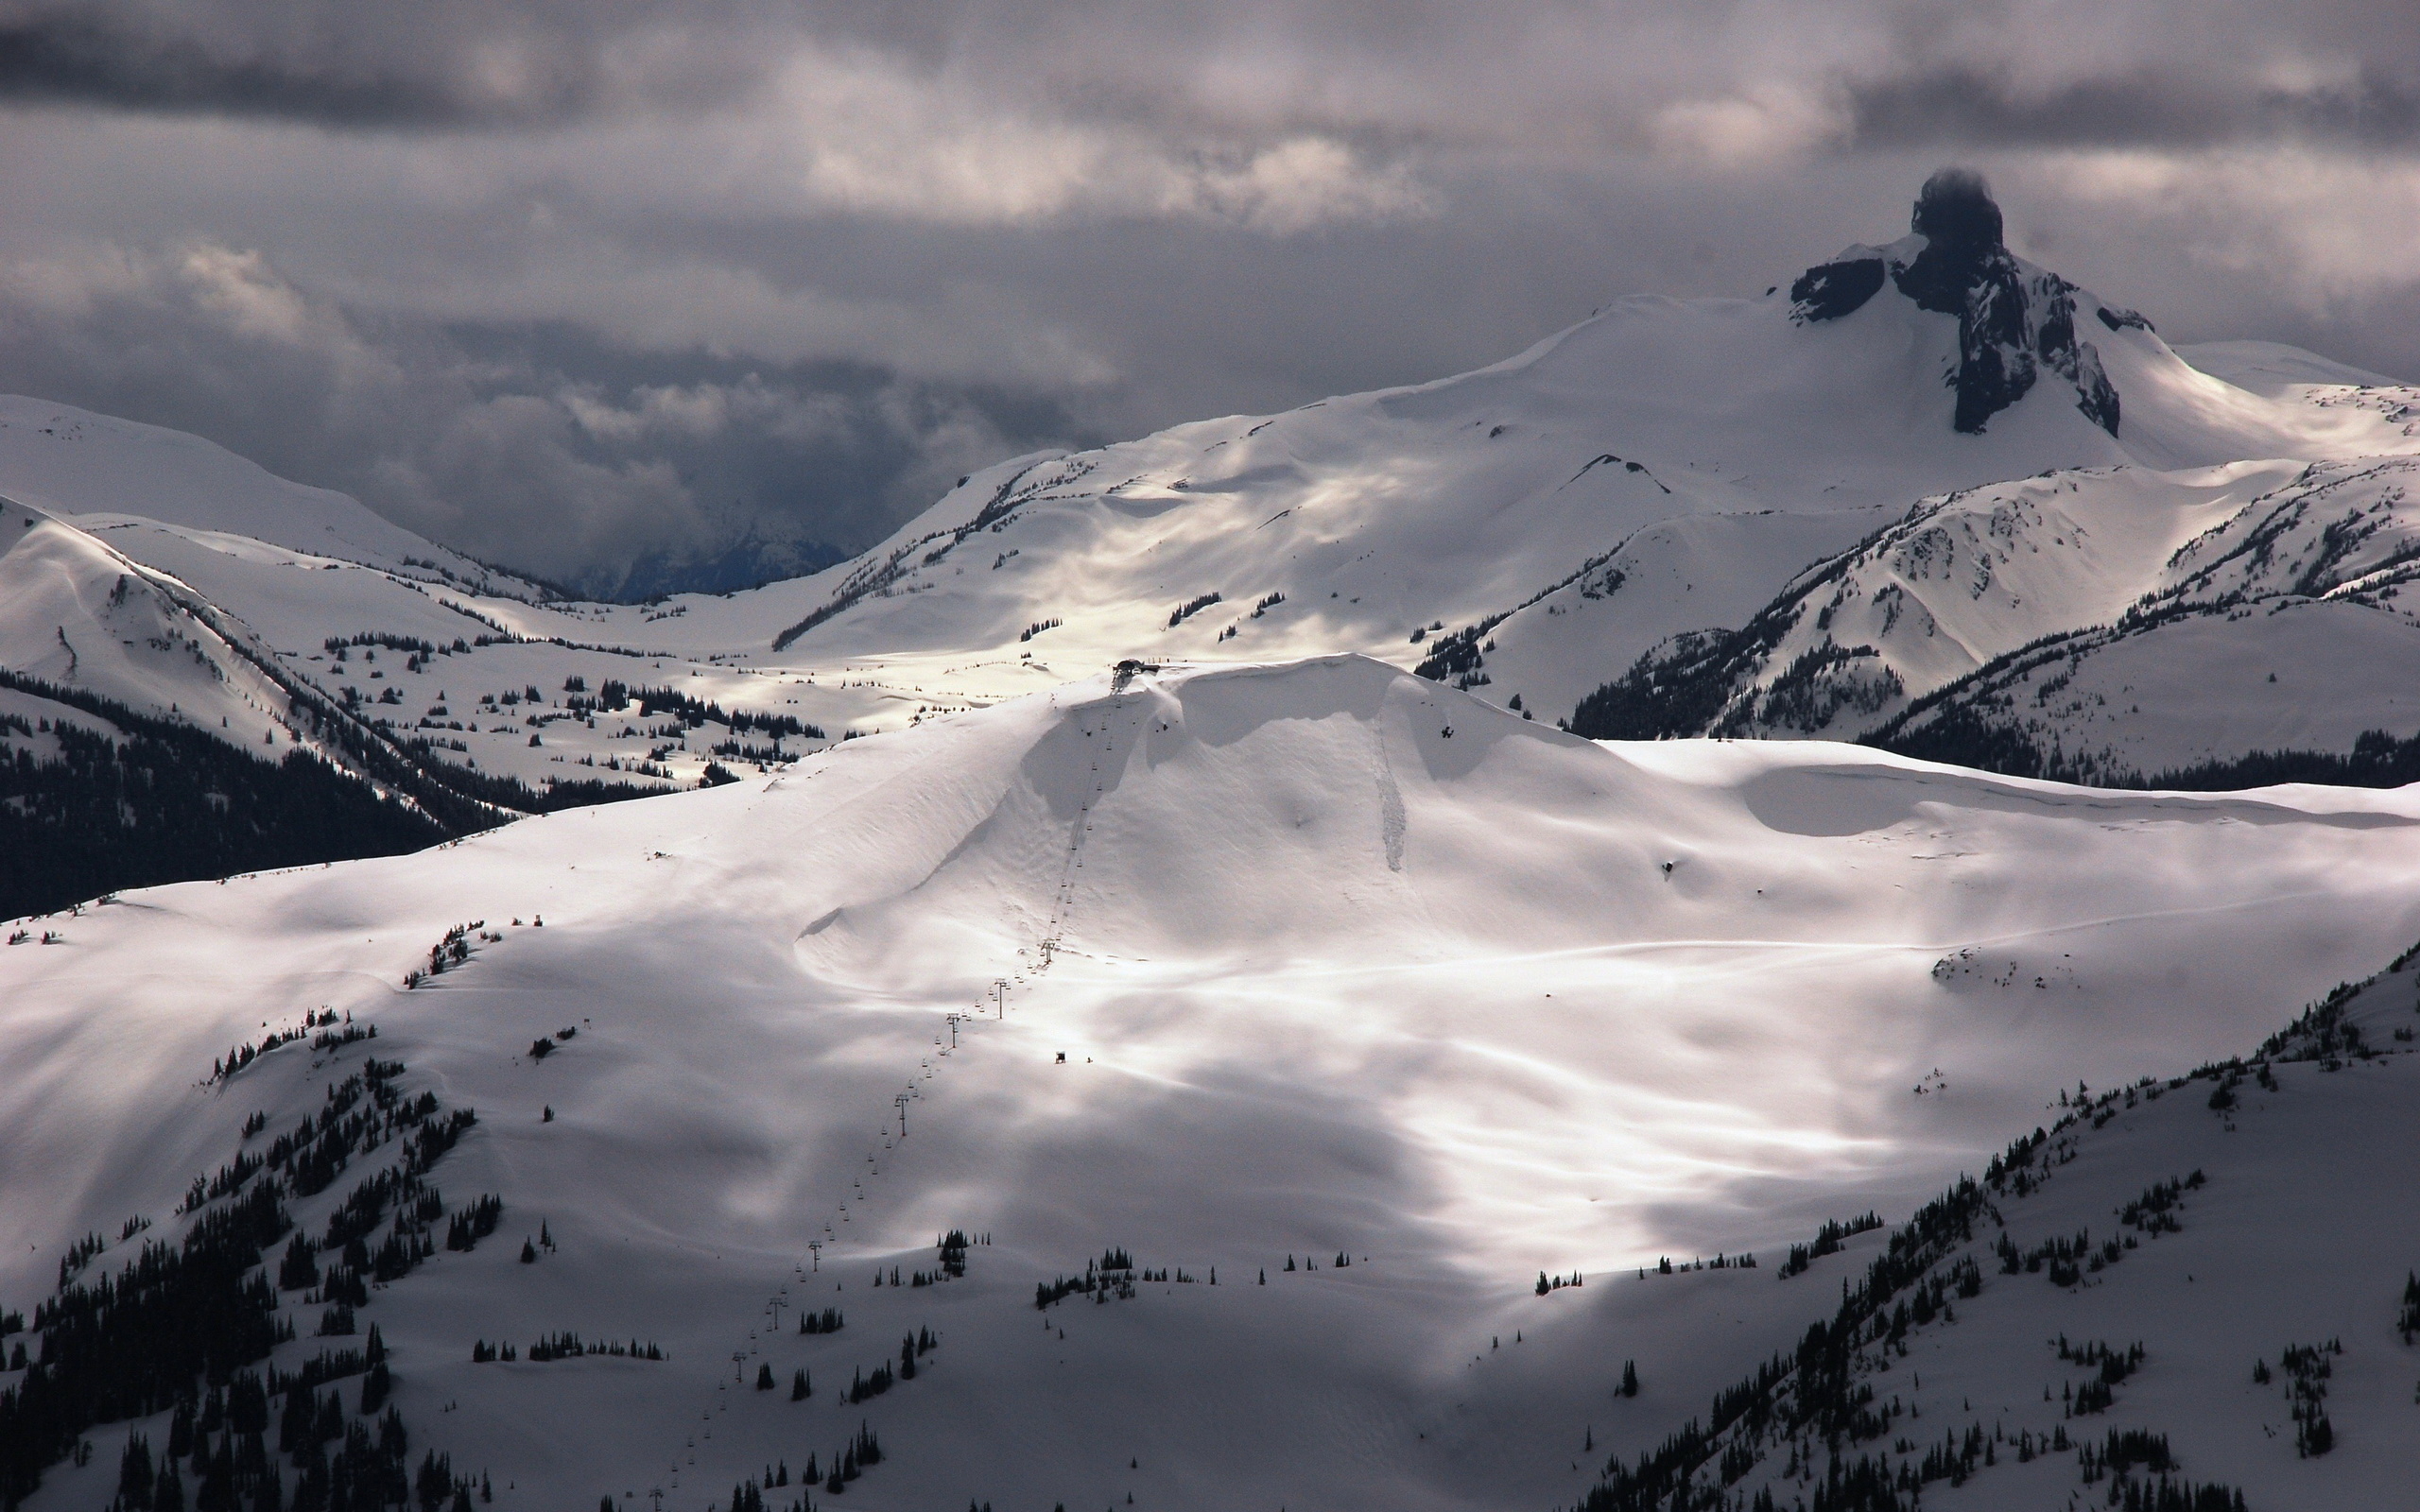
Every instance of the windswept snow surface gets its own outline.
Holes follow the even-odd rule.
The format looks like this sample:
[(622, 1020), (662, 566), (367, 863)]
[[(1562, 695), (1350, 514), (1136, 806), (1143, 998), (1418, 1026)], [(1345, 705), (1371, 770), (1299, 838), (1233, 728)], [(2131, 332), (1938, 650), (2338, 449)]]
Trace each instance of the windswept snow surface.
[[(1074, 1507), (1547, 1508), (1582, 1495), (1609, 1452), (1647, 1448), (1837, 1303), (1836, 1270), (1782, 1282), (1781, 1249), (1825, 1216), (1906, 1211), (2056, 1110), (2058, 1088), (2110, 1085), (2248, 1050), (2301, 1003), (2420, 937), (2420, 794), (2298, 789), (2224, 796), (2112, 793), (2006, 781), (1815, 742), (1591, 745), (1357, 656), (1099, 679), (820, 753), (781, 773), (706, 792), (554, 815), (417, 855), (136, 892), (0, 955), (0, 1303), (31, 1311), (72, 1241), (144, 1214), (172, 1238), (187, 1181), (231, 1159), (248, 1113), (287, 1128), (372, 1050), (480, 1123), (434, 1175), (453, 1208), (498, 1192), (504, 1227), (472, 1254), (441, 1253), (372, 1299), (415, 1440), (493, 1478), (499, 1508), (705, 1506), (778, 1458), (795, 1471), (870, 1421), (889, 1456), (834, 1503), (869, 1508)], [(2283, 1219), (2329, 1209), (2290, 1146), (2266, 1179), (2301, 1206), (2213, 1209), (2273, 1229), (2254, 1252), (2170, 1236), (2156, 1255), (2296, 1270)], [(319, 1056), (295, 1043), (213, 1085), (212, 1057), (324, 1006), (377, 1025), (377, 1040)], [(1114, 1246), (1195, 1279), (1035, 1311), (1034, 1288)], [(660, 1342), (670, 1358), (471, 1364), (471, 1345), (565, 1331)], [(2403, 1107), (2381, 1090), (2308, 1125), (2341, 1170), (2380, 1163)], [(101, 1429), (92, 1467), (52, 1470), (39, 1512), (106, 1502), (121, 1430)], [(837, 1396), (925, 1326), (942, 1339), (916, 1379), (856, 1408)], [(934, 1269), (936, 1235), (956, 1225), (978, 1236), (964, 1280), (876, 1290), (874, 1275)], [(2301, 1485), (2292, 1453), (2238, 1442), (2226, 1469), (2250, 1486)], [(407, 991), (400, 984), (451, 925), (480, 923), (469, 961)], [(2261, 1294), (2247, 1281), (2190, 1297), (2236, 1328)], [(1655, 1260), (1746, 1252), (1758, 1267), (1657, 1276)], [(2041, 1416), (2033, 1355), (1992, 1386)], [(2276, 1310), (2273, 1333), (2339, 1326), (2318, 1304)], [(309, 1228), (383, 1153), (295, 1211)], [(798, 1308), (841, 1308), (841, 1332), (799, 1337)], [(2029, 1349), (2037, 1315), (2008, 1311), (2000, 1353)], [(286, 1298), (304, 1336), (278, 1360), (308, 1358), (319, 1310)], [(1625, 1358), (1649, 1383), (1635, 1400), (1611, 1395)], [(2130, 1260), (2127, 1286), (2189, 1284)], [(2204, 1400), (2178, 1355), (2174, 1402)], [(543, 1222), (559, 1248), (516, 1263)], [(1586, 1281), (1535, 1296), (1541, 1271)]]

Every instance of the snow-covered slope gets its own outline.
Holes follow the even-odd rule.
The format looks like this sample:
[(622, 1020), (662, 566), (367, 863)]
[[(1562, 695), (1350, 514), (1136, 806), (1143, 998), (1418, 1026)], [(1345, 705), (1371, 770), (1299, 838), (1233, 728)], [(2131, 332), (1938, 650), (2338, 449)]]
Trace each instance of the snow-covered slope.
[(1659, 1506), (1685, 1480), (1703, 1505), (1912, 1505), (1945, 1496), (1956, 1506), (2361, 1507), (2398, 1505), (2420, 1433), (2409, 1385), (2420, 1303), (2410, 1258), (2420, 1245), (2411, 1177), (2343, 1153), (2400, 1145), (2414, 1134), (2414, 948), (2376, 977), (2339, 988), (2258, 1045), (2190, 1073), (2061, 1094), (2059, 1117), (2016, 1139), (1972, 1181), (1962, 1181), (1889, 1235), (1850, 1240), (1837, 1258), (1813, 1257), (1806, 1280), (1819, 1288), (1840, 1273), (1840, 1306), (1767, 1367), (1751, 1371), (1665, 1445), (1685, 1451), (1655, 1463), (1610, 1461), (1589, 1512)]
[(182, 714), (198, 726), (223, 730), (230, 744), (268, 747), (299, 738), (285, 714), (289, 699), (257, 655), (250, 657), (176, 592), (173, 582), (164, 582), (82, 529), (22, 505), (0, 501), (0, 644), (11, 648), (8, 670), (45, 683), (80, 689), (134, 708)]
[(1806, 576), (1737, 634), (1675, 643), (1641, 662), (1580, 722), (1582, 730), (1846, 735), (1920, 730), (1949, 717), (1986, 724), (2089, 773), (2152, 773), (2265, 749), (2346, 750), (2368, 730), (2405, 738), (2420, 728), (2420, 628), (2404, 599), (2420, 553), (2420, 522), (2410, 498), (2420, 459), (2394, 455), (2307, 466), (2273, 462), (2170, 473), (2131, 469), (2061, 472), (1927, 501), (1895, 524)]
[(2317, 391), (2369, 388), (2391, 389), (2409, 386), (2402, 380), (2348, 365), (2282, 343), (2257, 340), (2221, 340), (2191, 344), (2173, 349), (2190, 367), (2237, 387), (2263, 395), (2310, 391), (2318, 403), (2343, 402), (2347, 396)]
[(477, 577), (489, 576), (477, 565), (396, 526), (344, 494), (292, 483), (203, 438), (26, 396), (0, 395), (0, 490), (22, 503), (95, 527), (129, 515), (167, 526), (253, 540), (320, 556), (392, 567), (445, 568)]
[[(1614, 1450), (1634, 1457), (1839, 1303), (1831, 1272), (1781, 1280), (1778, 1262), (1826, 1215), (1905, 1211), (2050, 1112), (2060, 1089), (2184, 1070), (2256, 1044), (2287, 1010), (2420, 936), (2420, 805), (2410, 793), (2115, 794), (1995, 779), (1812, 742), (1591, 745), (1363, 658), (1130, 673), (822, 752), (778, 775), (682, 797), (553, 815), (421, 855), (136, 893), (0, 953), (0, 1306), (32, 1310), (87, 1231), (111, 1241), (86, 1276), (113, 1270), (146, 1238), (182, 1242), (187, 1182), (280, 1136), (378, 1057), (412, 1123), (289, 1209), (309, 1234), (431, 1122), (474, 1107), (478, 1122), (425, 1171), (443, 1196), (372, 1213), (369, 1240), (427, 1232), (431, 1252), (368, 1295), (354, 1326), (378, 1326), (413, 1459), (433, 1448), (510, 1506), (728, 1506), (734, 1482), (831, 1456), (867, 1424), (885, 1458), (826, 1506), (1091, 1506), (1545, 1507), (1577, 1501)], [(2187, 1416), (2237, 1385), (2188, 1365), (2217, 1347), (2159, 1334), (2140, 1389), (2191, 1468), (2290, 1506), (2299, 1461), (2213, 1460)], [(2000, 1366), (2039, 1320), (1996, 1299), (2053, 1294), (2032, 1277), (1956, 1304), (1975, 1365), (1920, 1367), (1982, 1403), (1985, 1378), (2037, 1429), (2040, 1362)], [(2286, 1175), (2221, 1168), (2186, 1120), (2172, 1151), (2210, 1169), (2175, 1235), (2118, 1268), (2125, 1284), (2228, 1239)], [(2156, 1128), (2133, 1156), (2080, 1160), (2010, 1224), (2028, 1245), (2112, 1192), (2169, 1175)], [(105, 1503), (127, 1431), (111, 1425), (88, 1466), (47, 1471), (42, 1511)], [(2391, 1148), (2392, 1108), (2346, 1102), (2296, 1139)], [(364, 1336), (312, 1337), (328, 1308), (296, 1286), (279, 1303), (302, 1335), (274, 1354), (284, 1371)], [(1119, 1246), (1147, 1275), (1036, 1311), (1035, 1285), (1084, 1274)], [(534, 1359), (530, 1345), (560, 1331), (658, 1345), (666, 1358)], [(856, 1405), (836, 1399), (929, 1328), (916, 1377)], [(214, 1079), (213, 1059), (312, 1015), (325, 1047), (291, 1042)], [(502, 1198), (501, 1225), (465, 1254), (434, 1244), (485, 1193)], [(2230, 1372), (2336, 1315), (2284, 1307)], [(2226, 1298), (2304, 1271), (2244, 1245)], [(965, 1278), (890, 1286), (941, 1268), (937, 1235), (969, 1232)], [(1746, 1252), (1758, 1265), (1657, 1275), (1655, 1261)], [(405, 987), (457, 924), (462, 958)], [(2068, 1331), (2119, 1326), (2088, 1290)], [(1914, 1440), (1963, 1419), (1927, 1397)], [(829, 1306), (845, 1326), (802, 1337), (799, 1313)], [(515, 1344), (519, 1361), (473, 1363), (476, 1342)], [(1613, 1394), (1625, 1359), (1646, 1383), (1635, 1399)]]

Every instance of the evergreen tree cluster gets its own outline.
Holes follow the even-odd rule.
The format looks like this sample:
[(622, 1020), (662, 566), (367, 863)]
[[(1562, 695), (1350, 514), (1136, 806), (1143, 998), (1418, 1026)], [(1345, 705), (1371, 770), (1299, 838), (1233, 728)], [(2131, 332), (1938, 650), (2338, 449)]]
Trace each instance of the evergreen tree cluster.
[[(212, 1081), (218, 1082), (230, 1079), (238, 1072), (248, 1068), (259, 1057), (284, 1045), (310, 1037), (313, 1030), (337, 1025), (339, 1016), (332, 1009), (305, 1012), (302, 1022), (299, 1027), (269, 1032), (257, 1046), (244, 1044), (234, 1047), (223, 1057), (214, 1059)], [(266, 1128), (266, 1113), (256, 1113), (247, 1121), (242, 1137), (248, 1140)], [(329, 1037), (324, 1032), (319, 1039), (325, 1042)], [(316, 1048), (328, 1048), (324, 1042)], [(339, 1039), (337, 1043), (352, 1042)]]
[[(858, 1432), (827, 1460), (811, 1452), (796, 1481), (803, 1492), (786, 1512), (813, 1512), (813, 1504), (804, 1490), (819, 1487), (836, 1496), (885, 1457), (876, 1435), (863, 1422)], [(766, 1469), (761, 1477), (742, 1482), (734, 1487), (731, 1505), (734, 1512), (768, 1512), (764, 1492), (790, 1486), (792, 1475), (786, 1459)]]
[(861, 1368), (853, 1373), (853, 1382), (843, 1394), (843, 1400), (850, 1405), (858, 1404), (888, 1392), (894, 1383), (894, 1374), (886, 1362), (876, 1366), (869, 1377)]
[[(1492, 629), (1511, 615), (1501, 613), (1483, 617), (1478, 622), (1438, 636), (1430, 644), (1427, 656), (1414, 668), (1415, 675), (1441, 683), (1451, 679), (1457, 688), (1463, 690), (1489, 684), (1493, 679), (1482, 670), (1484, 653), (1495, 650), (1492, 639), (1480, 644)], [(1602, 595), (1591, 593), (1587, 596), (1598, 597)]]
[[(183, 1512), (189, 1475), (194, 1512), (340, 1512), (345, 1509), (408, 1505), (416, 1488), (423, 1512), (468, 1509), (470, 1482), (453, 1478), (448, 1458), (424, 1454), (416, 1482), (406, 1475), (408, 1435), (392, 1408), (378, 1418), (374, 1436), (368, 1421), (374, 1408), (349, 1421), (335, 1392), (319, 1399), (304, 1389), (291, 1391), (280, 1418), (275, 1455), (267, 1448), (268, 1400), (257, 1378), (242, 1371), (225, 1388), (213, 1388), (197, 1410), (182, 1403), (173, 1416), (166, 1444), (156, 1458), (147, 1438), (130, 1433), (121, 1454), (119, 1477), (110, 1512)], [(278, 1459), (282, 1455), (298, 1470), (289, 1498)]]
[[(1753, 1252), (1732, 1255), (1719, 1254), (1711, 1259), (1702, 1258), (1676, 1263), (1668, 1256), (1660, 1257), (1652, 1271), (1660, 1276), (1737, 1268), (1755, 1268), (1757, 1263)], [(1641, 1267), (1639, 1273), (1642, 1280), (1648, 1273), (1649, 1267)]]
[(2029, 1136), (2018, 1138), (1986, 1166), (1985, 1182), (1996, 1193), (2010, 1193), (2020, 1198), (2031, 1195), (2047, 1178), (2049, 1170), (2075, 1159), (2072, 1141), (2063, 1140), (2051, 1146), (2049, 1134), (2038, 1127)]
[[(766, 1468), (760, 1478), (753, 1478), (735, 1485), (730, 1504), (731, 1512), (815, 1512), (805, 1490), (821, 1485), (822, 1477), (816, 1455), (810, 1454), (806, 1468), (797, 1479), (802, 1493), (785, 1508), (776, 1503), (768, 1504), (765, 1492), (791, 1486), (791, 1473), (786, 1460)], [(600, 1503), (600, 1512), (615, 1512), (610, 1496)]]
[(971, 1241), (962, 1229), (954, 1228), (940, 1238), (937, 1246), (941, 1273), (949, 1279), (960, 1279), (966, 1274), (967, 1255)]
[(499, 1224), (503, 1207), (500, 1194), (482, 1196), (449, 1219), (444, 1246), (448, 1251), (468, 1253), (474, 1250), (477, 1242), (493, 1234)]
[(122, 732), (115, 738), (69, 721), (41, 721), (59, 747), (54, 757), (39, 763), (27, 747), (0, 753), (0, 850), (12, 863), (0, 870), (0, 917), (31, 916), (126, 888), (358, 857), (406, 853), (461, 832), (298, 748), (269, 762), (189, 724), (152, 716), (71, 689), (57, 688), (0, 669), (0, 688), (18, 689), (99, 716)]
[[(1049, 1282), (1036, 1282), (1036, 1310), (1045, 1310), (1073, 1295), (1087, 1295), (1099, 1304), (1113, 1299), (1132, 1299), (1137, 1295), (1136, 1284), (1137, 1273), (1132, 1257), (1120, 1246), (1107, 1249), (1098, 1261), (1088, 1260), (1085, 1274), (1080, 1278), (1056, 1277)], [(1287, 1269), (1295, 1268), (1289, 1255)]]
[[(2379, 1053), (2366, 1044), (2360, 1028), (2346, 1013), (2358, 998), (2380, 980), (2377, 976), (2358, 984), (2342, 983), (2286, 1027), (2263, 1041), (2255, 1067), (2268, 1086), (2268, 1067), (2257, 1062), (2273, 1059), (2283, 1062), (2319, 1061), (2324, 1070), (2335, 1071), (2343, 1060), (2367, 1060)], [(2219, 1069), (2239, 1074), (2246, 1069), (2240, 1062), (2227, 1062)], [(2388, 974), (2394, 974), (2401, 969), (2391, 965)]]
[(348, 660), (352, 647), (373, 647), (406, 653), (406, 670), (417, 672), (426, 665), (427, 660), (441, 654), (467, 654), (473, 647), (458, 637), (446, 648), (424, 639), (381, 632), (361, 632), (349, 637), (327, 637), (321, 646), (340, 663)]
[(1221, 594), (1215, 591), (1188, 600), (1172, 610), (1167, 622), (1168, 628), (1174, 628), (1194, 614), (1221, 601)]
[(1884, 1227), (1883, 1222), (1876, 1212), (1870, 1211), (1848, 1220), (1828, 1220), (1822, 1225), (1810, 1245), (1790, 1245), (1788, 1257), (1777, 1274), (1779, 1279), (1788, 1280), (1809, 1269), (1813, 1261), (1840, 1251), (1847, 1238)]
[(668, 712), (692, 730), (709, 723), (723, 725), (738, 737), (759, 730), (777, 741), (785, 737), (824, 739), (824, 731), (791, 715), (747, 711), (726, 712), (717, 703), (694, 699), (672, 687), (632, 689), (618, 679), (604, 680), (593, 696), (566, 688), (565, 708), (585, 715), (626, 713), (636, 703), (636, 717), (644, 719)]
[(2296, 1426), (2296, 1449), (2299, 1457), (2314, 1457), (2327, 1453), (2336, 1446), (2332, 1423), (2325, 1410), (2333, 1356), (2342, 1354), (2342, 1343), (2333, 1339), (2315, 1346), (2288, 1346), (2281, 1353), (2279, 1368), (2287, 1377), (2284, 1392), (2291, 1405), (2291, 1415)]
[(2072, 1346), (2063, 1332), (2055, 1342), (2058, 1359), (2094, 1368), (2096, 1372), (2079, 1387), (2071, 1383), (2063, 1389), (2066, 1416), (2076, 1417), (2106, 1412), (2115, 1403), (2114, 1387), (2122, 1383), (2143, 1363), (2145, 1352), (2140, 1341), (2121, 1350), (2097, 1341)]
[(408, 989), (421, 986), (424, 982), (467, 962), (473, 951), (472, 939), (474, 933), (484, 930), (485, 920), (453, 925), (438, 943), (430, 948), (425, 967), (406, 973), (403, 984)]
[(2004, 1232), (1995, 1246), (2003, 1274), (2046, 1272), (2050, 1285), (2064, 1288), (2076, 1285), (2087, 1271), (2097, 1273), (2117, 1261), (2140, 1242), (2133, 1235), (2106, 1240), (2095, 1246), (2088, 1228), (2077, 1230), (2072, 1236), (2051, 1236), (2031, 1249), (2021, 1250)]
[(90, 1261), (99, 1256), (108, 1246), (98, 1233), (89, 1233), (86, 1237), (71, 1246), (60, 1261), (59, 1285), (63, 1288)]
[[(40, 1349), (19, 1383), (0, 1393), (0, 1509), (12, 1512), (91, 1427), (174, 1409), (216, 1433), (228, 1413), (238, 1418), (209, 1454), (171, 1440), (167, 1474), (148, 1473), (152, 1512), (172, 1495), (182, 1512), (181, 1459), (193, 1458), (198, 1512), (235, 1512), (244, 1503), (284, 1511), (255, 1452), (270, 1398), (285, 1398), (285, 1415), (299, 1425), (307, 1401), (315, 1432), (336, 1397), (311, 1401), (322, 1383), (362, 1373), (365, 1417), (383, 1405), (393, 1381), (374, 1325), (365, 1351), (325, 1351), (292, 1377), (270, 1366), (265, 1380), (248, 1371), (296, 1332), (279, 1312), (279, 1291), (299, 1290), (328, 1306), (322, 1332), (353, 1330), (352, 1309), (369, 1303), (364, 1274), (394, 1280), (434, 1251), (425, 1228), (444, 1211), (441, 1198), (422, 1178), (475, 1121), (467, 1109), (441, 1116), (432, 1094), (407, 1100), (395, 1084), (405, 1067), (374, 1058), (325, 1091), (322, 1108), (256, 1158), (242, 1151), (212, 1179), (196, 1178), (200, 1197), (182, 1242), (148, 1241), (115, 1273), (65, 1283), (34, 1313)], [(307, 1512), (367, 1504), (370, 1487), (400, 1486), (403, 1428), (390, 1410), (374, 1441), (362, 1422), (344, 1425), (339, 1408), (332, 1432), (315, 1438), (292, 1507)], [(360, 1183), (330, 1217), (323, 1244), (297, 1232), (285, 1201), (326, 1189), (353, 1157), (390, 1143), (402, 1146), (403, 1160)], [(290, 1233), (272, 1285), (264, 1254)], [(374, 1252), (367, 1243), (392, 1209), (393, 1225)], [(340, 1250), (343, 1262), (321, 1270), (320, 1249)], [(344, 1442), (332, 1459), (316, 1448), (337, 1437)]]
[[(544, 1335), (528, 1347), (526, 1357), (531, 1362), (543, 1363), (591, 1356), (625, 1358), (660, 1362), (666, 1358), (659, 1346), (652, 1342), (643, 1344), (636, 1339), (586, 1342), (577, 1333), (565, 1331)], [(508, 1362), (517, 1358), (512, 1345), (494, 1346), (482, 1339), (474, 1343), (473, 1363), (490, 1363), (501, 1359)]]
[(2150, 1235), (2181, 1231), (2181, 1224), (2175, 1215), (2185, 1192), (2198, 1189), (2205, 1183), (2204, 1174), (2198, 1168), (2187, 1177), (2155, 1183), (2119, 1210), (2118, 1216), (2121, 1222)]
[[(536, 788), (513, 777), (456, 765), (438, 755), (439, 744), (424, 736), (409, 736), (401, 742), (429, 771), (440, 776), (446, 788), (495, 812), (496, 819), (509, 819), (525, 814), (546, 813), (651, 797), (671, 790), (667, 787), (595, 779), (563, 779), (548, 774)], [(643, 764), (619, 768), (654, 776), (667, 776), (659, 768)]]
[[(857, 1435), (832, 1457), (823, 1484), (827, 1493), (838, 1494), (872, 1467), (880, 1463), (884, 1455), (877, 1437), (867, 1424), (862, 1423)], [(815, 1462), (810, 1455), (809, 1477), (813, 1475)]]
[(801, 1311), (798, 1332), (804, 1335), (837, 1332), (844, 1326), (844, 1316), (838, 1309), (826, 1307), (820, 1312)]
[(2202, 1484), (2172, 1480), (2163, 1473), (2155, 1482), (2132, 1483), (2112, 1489), (2117, 1493), (2108, 1503), (2112, 1512), (2248, 1512), (2242, 1491), (2217, 1483)]
[(278, 1315), (275, 1292), (256, 1270), (261, 1250), (292, 1226), (275, 1183), (260, 1183), (244, 1196), (198, 1218), (181, 1246), (150, 1241), (117, 1274), (70, 1285), (37, 1307), (33, 1325), (42, 1345), (21, 1383), (0, 1393), (0, 1507), (13, 1508), (39, 1486), (43, 1469), (72, 1452), (81, 1433), (95, 1424), (147, 1416), (192, 1398), (198, 1377), (224, 1383), (243, 1365), (258, 1361), (293, 1333)]
[[(877, 1365), (870, 1373), (860, 1368), (853, 1373), (853, 1380), (841, 1398), (846, 1404), (856, 1405), (887, 1392), (896, 1383), (914, 1380), (919, 1373), (918, 1360), (938, 1347), (938, 1337), (927, 1328), (923, 1328), (903, 1337), (895, 1368), (889, 1361)], [(805, 1371), (800, 1370), (794, 1380), (791, 1400), (804, 1400), (811, 1393), (806, 1387)], [(762, 1366), (759, 1388), (770, 1389), (769, 1366)]]

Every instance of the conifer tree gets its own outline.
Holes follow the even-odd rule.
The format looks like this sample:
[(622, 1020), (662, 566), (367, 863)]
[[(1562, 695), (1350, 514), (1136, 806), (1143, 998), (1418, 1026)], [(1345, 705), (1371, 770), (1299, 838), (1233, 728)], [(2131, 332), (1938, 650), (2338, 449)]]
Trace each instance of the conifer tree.
[(144, 1507), (150, 1500), (152, 1491), (153, 1465), (147, 1440), (130, 1432), (122, 1455), (118, 1492), (121, 1501), (129, 1509)]

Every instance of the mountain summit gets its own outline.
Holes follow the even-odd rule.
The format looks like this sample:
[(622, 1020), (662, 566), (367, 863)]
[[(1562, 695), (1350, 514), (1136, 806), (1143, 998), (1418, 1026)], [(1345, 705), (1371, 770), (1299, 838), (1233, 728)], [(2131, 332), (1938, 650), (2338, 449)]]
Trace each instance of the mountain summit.
[[(1927, 180), (1912, 209), (1910, 236), (1883, 249), (1853, 247), (1833, 262), (1808, 269), (1792, 284), (1793, 318), (1800, 324), (1842, 318), (1863, 307), (1889, 282), (1920, 309), (1959, 318), (1957, 363), (1946, 380), (1958, 396), (1952, 426), (1961, 433), (1980, 434), (1993, 417), (2024, 397), (2046, 368), (2074, 387), (2079, 410), (2115, 438), (2119, 432), (2119, 399), (2092, 343), (2076, 338), (2076, 285), (2016, 258), (2004, 247), (2002, 215), (1979, 173), (1945, 166)], [(2100, 307), (2097, 316), (2110, 331), (2150, 328), (2139, 315)]]

